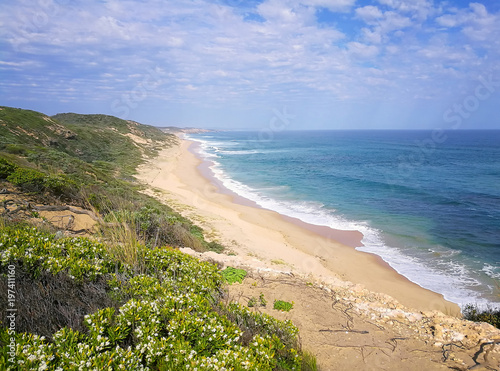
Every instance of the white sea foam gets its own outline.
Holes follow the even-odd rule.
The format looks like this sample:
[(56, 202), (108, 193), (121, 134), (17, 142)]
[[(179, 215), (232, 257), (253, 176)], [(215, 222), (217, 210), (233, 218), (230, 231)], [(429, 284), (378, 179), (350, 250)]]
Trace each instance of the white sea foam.
[(480, 281), (473, 277), (468, 267), (456, 261), (437, 261), (433, 264), (429, 261), (419, 258), (411, 256), (399, 248), (387, 246), (378, 232), (371, 228), (367, 227), (359, 229), (364, 235), (363, 243), (365, 246), (357, 248), (358, 250), (373, 253), (379, 256), (400, 274), (417, 284), (432, 291), (440, 293), (449, 301), (462, 305), (469, 303), (476, 303), (480, 305), (489, 303), (489, 301), (480, 297), (480, 293), (472, 288), (483, 285)]
[[(491, 302), (480, 297), (480, 293), (472, 288), (482, 285), (464, 264), (451, 260), (459, 252), (444, 248), (437, 250), (428, 249), (430, 253), (436, 252), (440, 254), (443, 260), (436, 259), (434, 263), (405, 253), (404, 249), (390, 246), (384, 243), (382, 232), (370, 226), (368, 222), (351, 221), (335, 214), (335, 210), (326, 208), (320, 202), (304, 201), (290, 201), (276, 198), (269, 195), (275, 187), (255, 189), (233, 179), (223, 171), (220, 164), (216, 160), (218, 156), (210, 151), (223, 152), (211, 142), (206, 142), (195, 138), (201, 144), (199, 154), (212, 162), (211, 170), (216, 178), (222, 182), (223, 186), (241, 196), (254, 202), (263, 208), (275, 211), (281, 214), (299, 219), (307, 223), (320, 226), (326, 226), (340, 230), (360, 231), (364, 236), (362, 240), (363, 246), (357, 247), (358, 250), (378, 255), (399, 273), (420, 286), (441, 294), (448, 300), (461, 305), (472, 303), (483, 305)], [(500, 278), (500, 273), (492, 266), (485, 264), (482, 271), (494, 278)], [(227, 143), (217, 143), (224, 147)]]
[(490, 277), (496, 280), (499, 280), (500, 278), (500, 267), (496, 267), (489, 264), (485, 263), (482, 269), (483, 273), (484, 272)]

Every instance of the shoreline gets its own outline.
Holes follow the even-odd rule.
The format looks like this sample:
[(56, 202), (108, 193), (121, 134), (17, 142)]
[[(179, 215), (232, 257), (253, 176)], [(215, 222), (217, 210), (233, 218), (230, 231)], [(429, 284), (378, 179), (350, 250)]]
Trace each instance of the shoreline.
[(203, 177), (211, 183), (216, 186), (219, 193), (227, 195), (231, 197), (234, 203), (259, 209), (274, 212), (280, 216), (284, 220), (322, 236), (353, 248), (364, 246), (362, 242), (363, 234), (359, 231), (338, 230), (325, 226), (315, 225), (304, 221), (298, 218), (279, 213), (273, 210), (267, 209), (259, 205), (254, 201), (246, 198), (225, 187), (221, 181), (215, 176), (210, 168), (213, 162), (202, 158), (197, 152), (201, 145), (195, 141), (189, 140), (191, 143), (187, 150), (195, 156), (201, 162), (197, 167)]
[(227, 247), (244, 261), (259, 264), (269, 269), (279, 269), (337, 286), (362, 288), (391, 296), (405, 306), (419, 310), (438, 310), (442, 312), (457, 314), (461, 312), (457, 304), (445, 300), (442, 295), (423, 288), (398, 273), (377, 255), (356, 250), (355, 247), (361, 246), (362, 233), (358, 231), (338, 231), (331, 228), (311, 225), (298, 219), (285, 216), (273, 211), (265, 209), (225, 188), (213, 175), (208, 164), (191, 151), (194, 142), (180, 138), (180, 145), (162, 150), (158, 157), (141, 166), (137, 178), (155, 189), (160, 190), (163, 194), (163, 198), (206, 230), (210, 238), (217, 240)]

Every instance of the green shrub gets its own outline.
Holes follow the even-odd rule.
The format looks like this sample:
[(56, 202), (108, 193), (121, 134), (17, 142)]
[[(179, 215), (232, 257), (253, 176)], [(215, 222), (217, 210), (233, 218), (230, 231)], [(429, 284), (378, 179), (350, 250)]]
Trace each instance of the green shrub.
[(247, 273), (245, 270), (231, 267), (227, 267), (227, 268), (222, 271), (221, 270), (222, 275), (226, 281), (230, 284), (232, 284), (236, 282), (242, 283), (243, 279), (246, 277)]
[(293, 307), (294, 302), (290, 303), (285, 301), (279, 300), (275, 300), (274, 303), (273, 308), (277, 310), (284, 311), (290, 311)]
[[(104, 308), (85, 315), (83, 322), (88, 330), (81, 332), (66, 327), (59, 329), (48, 339), (36, 334), (16, 333), (15, 338), (17, 367), (24, 370), (47, 369), (125, 369), (136, 370), (147, 369), (170, 370), (190, 369), (207, 370), (233, 369), (242, 370), (300, 370), (303, 361), (299, 349), (297, 328), (288, 321), (283, 322), (266, 315), (251, 312), (237, 304), (224, 305), (217, 300), (223, 280), (216, 266), (196, 259), (173, 249), (137, 247), (145, 268), (143, 274), (135, 275), (133, 268), (114, 264), (103, 245), (86, 239), (63, 239), (31, 229), (4, 228), (0, 233), (1, 266), (6, 266), (15, 261), (32, 272), (41, 269), (55, 273), (65, 270), (76, 278), (103, 275), (110, 278), (108, 282), (110, 292), (121, 292), (121, 297), (128, 299), (116, 308)], [(0, 357), (0, 367), (7, 369), (11, 366), (4, 350)], [(9, 329), (0, 328), (0, 339), (4, 344)]]
[(298, 350), (300, 347), (298, 336), (298, 329), (288, 320), (284, 321), (280, 321), (266, 314), (256, 313), (247, 308), (236, 303), (231, 303), (227, 306), (221, 306), (222, 311), (231, 321), (236, 323), (243, 332), (242, 337), (243, 344), (250, 343), (255, 336), (268, 337), (273, 337), (279, 345), (279, 348), (275, 350), (275, 356), (277, 363), (277, 370), (300, 370), (300, 365), (302, 360)]
[(72, 238), (56, 239), (53, 235), (41, 232), (35, 228), (26, 228), (22, 229), (12, 228), (6, 228), (1, 231), (0, 236), (1, 259), (0, 264), (7, 265), (11, 262), (20, 261), (36, 278), (42, 270), (55, 274), (63, 271), (76, 280), (88, 279), (93, 280), (98, 276), (123, 269), (118, 262), (112, 262), (104, 245), (96, 243), (84, 238)]
[(209, 242), (207, 245), (208, 250), (213, 251), (218, 253), (222, 253), (225, 249), (225, 247), (219, 243), (215, 241), (211, 241), (213, 242)]
[(259, 306), (264, 307), (267, 305), (267, 301), (264, 297), (264, 295), (265, 294), (261, 293), (257, 302), (257, 299), (254, 297), (249, 298), (248, 307), (252, 307)]
[(257, 303), (257, 299), (255, 297), (251, 297), (248, 302), (247, 306), (250, 307), (255, 307)]
[(64, 174), (48, 175), (44, 180), (44, 187), (46, 191), (55, 196), (65, 196), (70, 198), (78, 193), (78, 186), (75, 181), (74, 181)]
[(13, 164), (7, 160), (3, 158), (0, 158), (0, 179), (5, 179), (10, 175), (16, 170), (17, 166)]
[(467, 304), (462, 311), (462, 313), (465, 319), (476, 322), (485, 322), (490, 324), (500, 329), (500, 308), (493, 308), (489, 306), (485, 308), (480, 308), (476, 305), (472, 304)]
[(45, 174), (37, 170), (30, 168), (17, 168), (7, 177), (7, 181), (8, 181), (15, 185), (27, 190), (32, 191), (41, 191), (44, 187), (45, 178)]
[(21, 155), (25, 155), (27, 151), (26, 147), (24, 145), (16, 144), (7, 144), (5, 147), (5, 151), (12, 154)]
[(90, 193), (88, 197), (87, 196), (87, 201), (97, 212), (101, 213), (107, 211), (108, 211), (112, 208), (112, 204), (108, 197), (106, 195), (95, 193)]
[(267, 301), (264, 297), (264, 294), (262, 293), (261, 292), (259, 298), (260, 306), (266, 307), (265, 306), (267, 305)]
[(302, 361), (301, 370), (304, 371), (317, 371), (318, 369), (316, 357), (310, 352), (305, 350), (302, 354)]

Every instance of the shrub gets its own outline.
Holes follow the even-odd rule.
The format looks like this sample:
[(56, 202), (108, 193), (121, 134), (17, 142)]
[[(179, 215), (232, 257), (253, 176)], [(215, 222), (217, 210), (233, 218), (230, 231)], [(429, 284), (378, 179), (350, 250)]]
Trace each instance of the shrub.
[(251, 343), (254, 338), (258, 336), (275, 338), (276, 344), (279, 344), (279, 349), (275, 349), (275, 357), (277, 361), (277, 370), (289, 370), (300, 369), (301, 357), (298, 352), (300, 346), (298, 338), (298, 329), (288, 320), (284, 321), (280, 321), (266, 314), (254, 313), (247, 308), (236, 303), (231, 303), (226, 306), (221, 305), (221, 310), (231, 321), (236, 323), (242, 331), (242, 345)]
[(21, 155), (25, 155), (27, 151), (26, 147), (24, 145), (18, 144), (7, 144), (5, 147), (5, 151), (12, 154)]
[(254, 297), (249, 298), (248, 307), (253, 307), (260, 306), (264, 307), (267, 305), (267, 301), (264, 297), (264, 295), (262, 292), (259, 297), (259, 301)]
[(45, 190), (55, 196), (60, 196), (71, 197), (77, 194), (77, 190), (78, 186), (73, 180), (62, 174), (58, 174), (52, 175), (47, 176), (44, 180), (44, 186)]
[(267, 305), (267, 301), (264, 297), (264, 295), (262, 292), (259, 297), (260, 305), (264, 307)]
[(10, 175), (16, 170), (17, 166), (13, 164), (7, 160), (3, 158), (0, 158), (0, 179), (5, 179)]
[[(103, 245), (86, 239), (63, 239), (31, 229), (4, 228), (0, 233), (1, 268), (13, 263), (31, 272), (35, 277), (40, 270), (46, 273), (66, 272), (76, 278), (108, 277), (109, 292), (117, 292), (126, 300), (116, 307), (106, 307), (85, 315), (83, 322), (86, 328), (81, 331), (66, 327), (56, 330), (49, 338), (31, 333), (15, 333), (16, 352), (15, 357), (18, 369), (125, 369), (136, 370), (147, 369), (170, 370), (190, 369), (209, 370), (231, 369), (244, 370), (300, 370), (302, 363), (296, 328), (288, 321), (283, 322), (266, 315), (251, 312), (237, 304), (224, 305), (218, 300), (223, 279), (216, 266), (168, 248), (151, 249), (138, 245), (138, 252), (144, 265), (144, 274), (134, 275), (133, 267), (123, 266), (111, 259)], [(0, 367), (7, 369), (10, 365), (4, 346), (0, 358)], [(0, 342), (6, 345), (8, 328), (4, 326), (0, 331)]]
[(257, 301), (255, 297), (251, 297), (248, 302), (247, 306), (250, 307), (255, 307), (257, 303)]
[(207, 245), (208, 250), (213, 251), (218, 253), (222, 253), (225, 249), (225, 247), (219, 243), (215, 241), (211, 241), (213, 242), (209, 242)]
[(467, 304), (462, 311), (464, 318), (471, 321), (478, 322), (485, 322), (490, 324), (500, 329), (500, 308), (493, 308), (489, 306), (485, 308), (481, 309), (477, 305), (471, 304)]
[(302, 363), (301, 367), (302, 371), (317, 371), (318, 369), (316, 357), (310, 352), (306, 351), (305, 350), (302, 354)]
[(37, 170), (30, 168), (16, 168), (6, 179), (13, 184), (29, 191), (41, 191), (44, 187), (45, 178), (45, 174)]

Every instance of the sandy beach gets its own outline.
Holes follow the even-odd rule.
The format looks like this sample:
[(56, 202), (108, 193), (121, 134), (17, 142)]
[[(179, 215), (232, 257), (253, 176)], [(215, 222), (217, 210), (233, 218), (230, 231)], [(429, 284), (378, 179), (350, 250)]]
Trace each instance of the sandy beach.
[(339, 286), (365, 288), (372, 291), (389, 295), (404, 305), (419, 310), (438, 310), (448, 313), (458, 313), (458, 306), (445, 300), (441, 295), (422, 288), (400, 275), (377, 256), (355, 250), (353, 246), (359, 245), (362, 235), (355, 231), (339, 231), (324, 227), (311, 226), (292, 218), (284, 217), (275, 212), (253, 206), (249, 201), (231, 194), (220, 186), (210, 175), (208, 167), (191, 151), (195, 143), (180, 138), (180, 145), (163, 149), (158, 156), (140, 167), (137, 178), (153, 188), (156, 197), (162, 198), (179, 211), (196, 222), (207, 231), (209, 239), (217, 240), (230, 249), (230, 255), (235, 255), (249, 265), (305, 276), (309, 276), (311, 280)]

